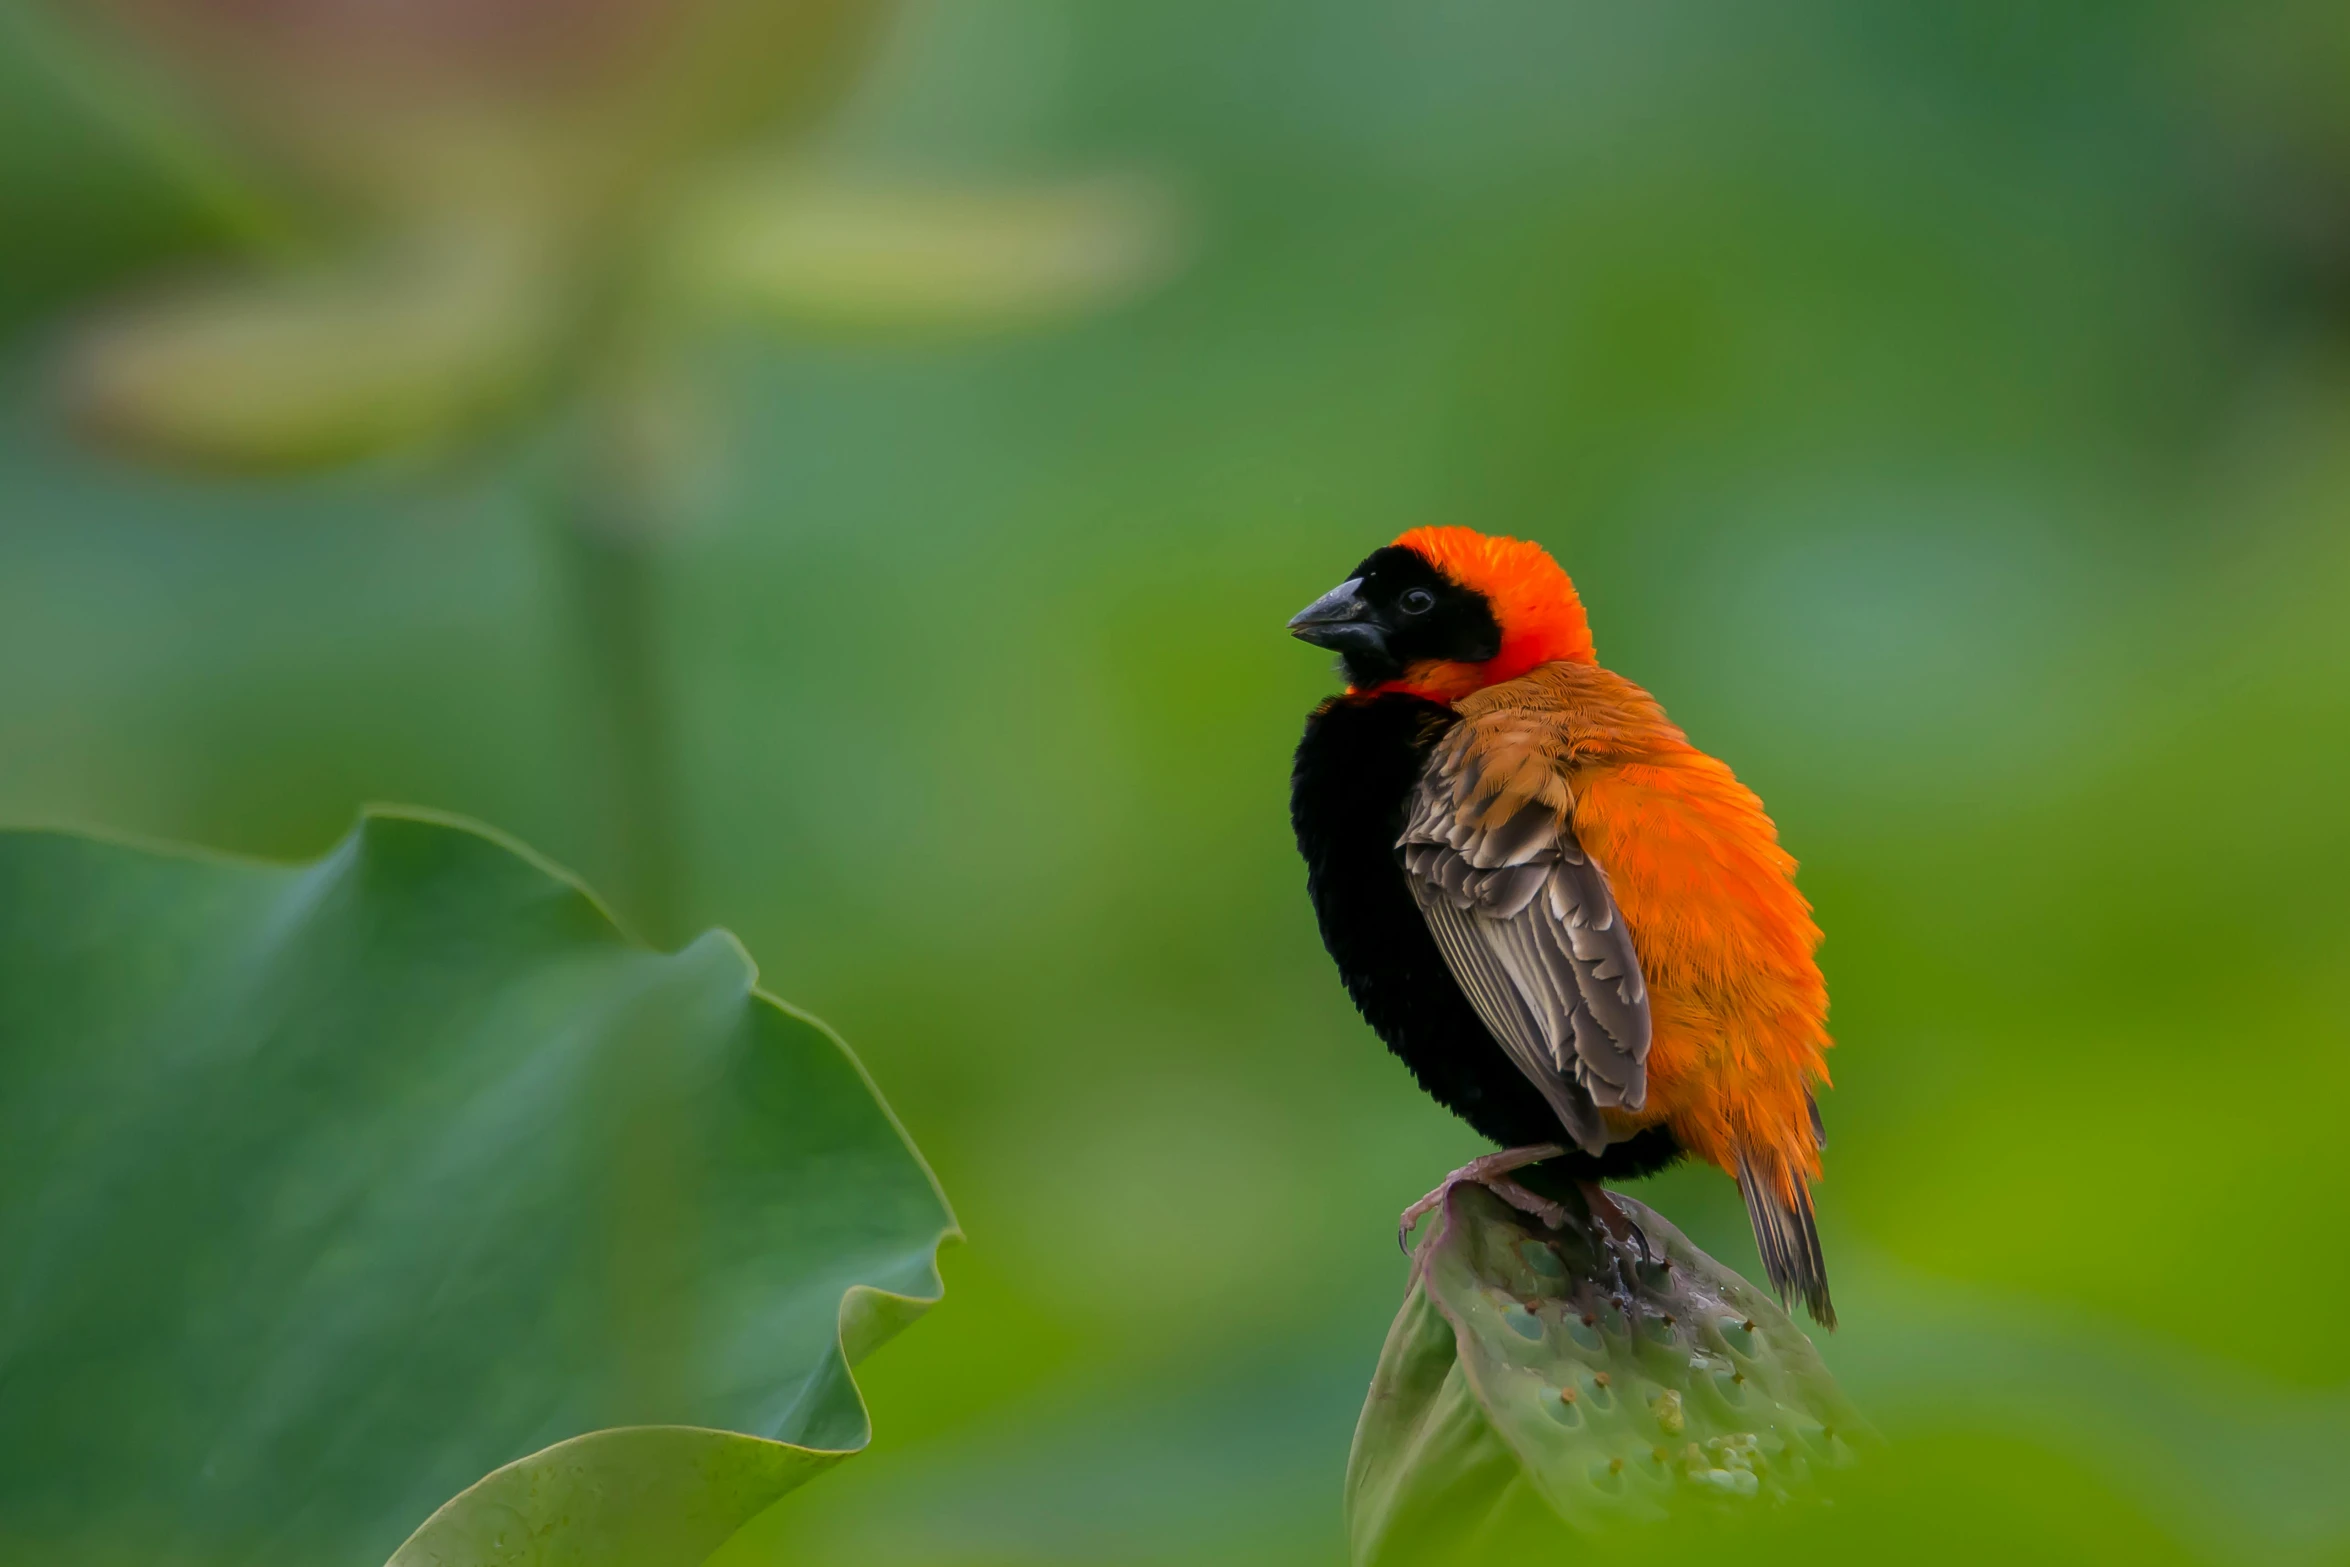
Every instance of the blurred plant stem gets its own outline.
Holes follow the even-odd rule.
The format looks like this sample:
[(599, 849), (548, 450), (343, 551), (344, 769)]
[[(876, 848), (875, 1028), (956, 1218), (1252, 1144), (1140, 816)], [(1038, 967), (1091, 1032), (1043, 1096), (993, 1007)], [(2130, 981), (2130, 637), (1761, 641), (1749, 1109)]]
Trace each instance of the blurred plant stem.
[(554, 523), (582, 661), (605, 838), (613, 850), (615, 898), (622, 921), (649, 943), (666, 949), (684, 938), (683, 841), (674, 715), (661, 611), (662, 563), (676, 511), (680, 424), (669, 387), (652, 372), (633, 366), (609, 380), (588, 402), (554, 490)]

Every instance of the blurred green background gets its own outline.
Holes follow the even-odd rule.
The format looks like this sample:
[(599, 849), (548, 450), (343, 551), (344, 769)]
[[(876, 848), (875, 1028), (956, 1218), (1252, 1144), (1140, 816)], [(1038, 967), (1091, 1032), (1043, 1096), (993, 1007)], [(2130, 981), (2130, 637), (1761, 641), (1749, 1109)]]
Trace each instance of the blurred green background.
[[(1642, 682), (1768, 800), (1820, 912), (1839, 1043), (1822, 1222), (1846, 1326), (1823, 1351), (1895, 1445), (1845, 1511), (1787, 1547), (1826, 1558), (2350, 1562), (2350, 1193), (2339, 1128), (2350, 1068), (2350, 12), (2336, 5), (1342, 3), (1338, 0), (918, 0), (889, 19), (801, 150), (813, 163), (944, 183), (1141, 179), (1183, 217), (1157, 287), (1026, 330), (868, 332), (699, 326), (676, 340), (701, 452), (647, 557), (674, 769), (679, 922), (739, 931), (772, 987), (842, 1030), (937, 1168), (971, 1241), (946, 1256), (947, 1301), (867, 1370), (877, 1444), (777, 1516), (785, 1559), (846, 1564), (1336, 1562), (1347, 1435), (1404, 1279), (1392, 1217), (1476, 1141), (1418, 1093), (1353, 1015), (1318, 945), (1284, 814), (1288, 750), (1331, 674), (1281, 623), (1374, 545), (1435, 520), (1540, 538), (1579, 580), (1605, 662)], [(74, 433), (62, 364), (115, 301), (274, 243), (230, 144), (188, 140), (154, 74), (62, 68), (54, 27), (20, 3), (0, 39), (0, 814), (307, 857), (380, 798), (477, 814), (610, 887), (627, 884), (562, 537), (570, 375), (556, 359), (541, 402), (464, 440), (292, 476), (199, 476)], [(1731, 1183), (1682, 1170), (1640, 1192), (1734, 1267), (1755, 1265)]]

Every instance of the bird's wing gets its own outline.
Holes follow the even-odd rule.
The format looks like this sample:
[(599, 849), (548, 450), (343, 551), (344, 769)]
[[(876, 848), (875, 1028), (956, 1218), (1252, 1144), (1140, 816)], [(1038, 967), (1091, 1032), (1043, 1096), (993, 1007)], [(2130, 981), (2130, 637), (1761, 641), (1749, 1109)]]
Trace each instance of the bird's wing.
[(1645, 1064), (1652, 1032), (1648, 997), (1637, 954), (1601, 867), (1582, 850), (1570, 822), (1571, 796), (1547, 760), (1485, 754), (1476, 725), (1463, 722), (1439, 742), (1423, 768), (1397, 849), (1407, 880), (1454, 976), (1497, 1041), (1547, 1098), (1576, 1144), (1595, 1154), (1609, 1141), (1597, 1107), (1641, 1108), (1646, 1098)]

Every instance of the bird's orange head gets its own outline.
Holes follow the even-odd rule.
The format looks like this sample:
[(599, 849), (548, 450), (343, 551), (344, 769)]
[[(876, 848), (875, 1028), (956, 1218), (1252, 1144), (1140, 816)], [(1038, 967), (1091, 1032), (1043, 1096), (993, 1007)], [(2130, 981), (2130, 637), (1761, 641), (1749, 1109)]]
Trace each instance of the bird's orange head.
[(1586, 615), (1570, 578), (1539, 544), (1458, 527), (1415, 528), (1366, 558), (1343, 583), (1293, 618), (1289, 629), (1302, 640), (1339, 652), (1353, 692), (1403, 691), (1448, 703), (1489, 685), (1515, 678), (1544, 663), (1595, 661)]

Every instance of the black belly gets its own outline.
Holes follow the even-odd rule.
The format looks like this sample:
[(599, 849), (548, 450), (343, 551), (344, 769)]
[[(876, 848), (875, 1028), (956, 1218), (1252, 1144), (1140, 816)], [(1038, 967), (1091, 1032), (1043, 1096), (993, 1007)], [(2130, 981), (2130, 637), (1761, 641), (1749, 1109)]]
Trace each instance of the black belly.
[[(1323, 939), (1358, 1010), (1427, 1092), (1485, 1136), (1505, 1148), (1568, 1139), (1543, 1097), (1496, 1043), (1451, 975), (1406, 883), (1395, 850), (1411, 792), (1429, 748), (1458, 718), (1448, 707), (1421, 698), (1393, 693), (1370, 698), (1334, 698), (1310, 717), (1292, 769), (1292, 817)], [(1576, 1150), (1541, 1167), (1539, 1173), (1574, 1179), (1626, 1178), (1660, 1169), (1682, 1154), (1668, 1130), (1657, 1126), (1594, 1157)]]

